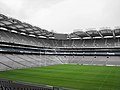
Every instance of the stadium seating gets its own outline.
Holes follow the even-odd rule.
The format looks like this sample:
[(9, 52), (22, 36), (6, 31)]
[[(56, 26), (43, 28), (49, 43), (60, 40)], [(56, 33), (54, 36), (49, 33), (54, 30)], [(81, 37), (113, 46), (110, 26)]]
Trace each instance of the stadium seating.
[(1, 33), (0, 34), (1, 38), (0, 39), (2, 42), (8, 42), (12, 43), (21, 44), (30, 45), (44, 47), (42, 46), (51, 47), (111, 47), (118, 46), (119, 44), (119, 38), (114, 39), (114, 38), (98, 39), (88, 39), (80, 40), (82, 39), (77, 40), (79, 39), (71, 40), (62, 40), (46, 39), (40, 39), (32, 37), (27, 36), (14, 33), (9, 32), (2, 30), (0, 30)]
[[(54, 89), (55, 87), (50, 86), (46, 85), (47, 86), (43, 85), (37, 85), (29, 83), (19, 82), (17, 82), (9, 80), (4, 79), (0, 79), (0, 90), (59, 90), (59, 88)], [(64, 89), (60, 88), (62, 90), (67, 90), (65, 89)]]
[[(38, 67), (43, 66), (59, 64), (73, 64), (94, 65), (120, 65), (120, 39), (119, 35), (120, 29), (113, 29), (113, 31), (109, 30), (92, 31), (80, 32), (74, 32), (70, 34), (66, 34), (68, 35), (66, 39), (56, 39), (53, 35), (57, 33), (50, 32), (44, 29), (42, 29), (38, 27), (30, 25), (26, 23), (22, 23), (21, 21), (14, 19), (12, 19), (8, 17), (1, 14), (0, 15), (0, 71), (15, 69), (24, 68)], [(110, 37), (107, 36), (112, 36)]]

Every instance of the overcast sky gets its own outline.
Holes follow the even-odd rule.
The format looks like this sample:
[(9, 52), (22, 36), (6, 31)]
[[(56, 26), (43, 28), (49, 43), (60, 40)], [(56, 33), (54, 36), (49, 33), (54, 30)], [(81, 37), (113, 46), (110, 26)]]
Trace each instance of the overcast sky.
[(0, 13), (4, 14), (11, 17), (15, 18), (21, 21), (26, 22), (38, 27), (49, 30), (49, 31), (54, 30), (55, 32), (64, 33), (70, 33), (76, 30), (82, 29), (84, 30), (88, 28), (92, 28), (109, 27), (120, 26), (120, 0), (0, 0)]

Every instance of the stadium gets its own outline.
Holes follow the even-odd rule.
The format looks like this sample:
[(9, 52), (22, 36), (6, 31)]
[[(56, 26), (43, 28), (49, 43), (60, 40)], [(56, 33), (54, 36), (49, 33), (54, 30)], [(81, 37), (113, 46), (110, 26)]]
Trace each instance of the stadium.
[(62, 34), (51, 32), (47, 30), (40, 28), (18, 20), (13, 18), (8, 17), (0, 13), (0, 90), (120, 90), (120, 66), (120, 28), (110, 29), (108, 28), (100, 30), (91, 30), (83, 32), (81, 31), (76, 31), (72, 33), (68, 34)]

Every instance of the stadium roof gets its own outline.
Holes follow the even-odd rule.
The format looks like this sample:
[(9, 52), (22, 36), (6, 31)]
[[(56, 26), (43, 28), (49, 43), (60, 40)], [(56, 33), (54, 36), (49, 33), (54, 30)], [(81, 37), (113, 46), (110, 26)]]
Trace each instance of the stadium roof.
[(8, 29), (9, 30), (14, 30), (20, 33), (25, 33), (26, 35), (30, 35), (30, 34), (40, 37), (38, 36), (52, 37), (53, 37), (53, 33), (48, 31), (44, 29), (38, 28), (40, 27), (33, 26), (27, 23), (25, 23), (15, 19), (6, 17), (5, 15), (0, 14), (0, 26)]
[[(54, 35), (55, 33), (49, 31), (44, 29), (38, 28), (40, 27), (33, 26), (27, 23), (23, 22), (20, 21), (16, 19), (10, 18), (2, 14), (0, 14), (0, 27), (5, 28), (9, 31), (12, 31), (13, 30), (17, 32), (18, 33), (25, 33), (25, 35), (34, 35), (36, 37), (40, 37), (42, 36), (46, 38), (54, 38)], [(90, 30), (85, 32), (81, 31), (77, 31), (70, 34), (68, 34), (68, 38), (86, 38), (86, 37), (90, 38), (99, 37), (103, 38), (107, 36), (111, 36), (113, 37), (120, 36), (120, 28), (118, 28), (113, 30), (109, 29), (103, 29), (98, 31), (96, 30)]]

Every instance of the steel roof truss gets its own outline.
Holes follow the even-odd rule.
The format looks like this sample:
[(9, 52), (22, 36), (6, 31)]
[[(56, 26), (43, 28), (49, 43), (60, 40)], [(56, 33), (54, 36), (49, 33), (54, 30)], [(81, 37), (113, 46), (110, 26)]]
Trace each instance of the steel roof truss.
[(103, 37), (103, 36), (99, 30), (98, 32), (101, 37), (102, 39)]

